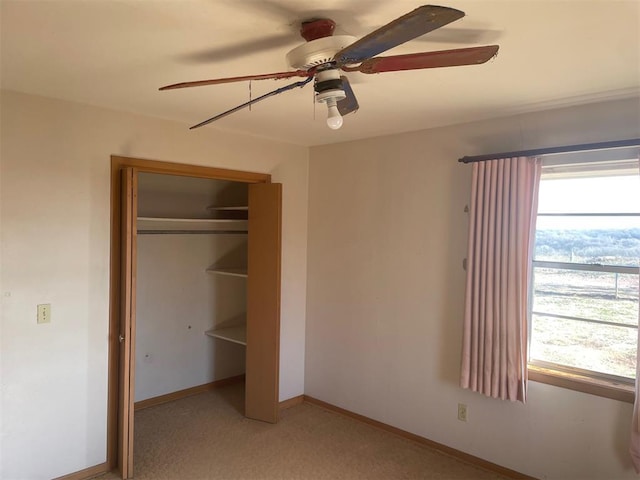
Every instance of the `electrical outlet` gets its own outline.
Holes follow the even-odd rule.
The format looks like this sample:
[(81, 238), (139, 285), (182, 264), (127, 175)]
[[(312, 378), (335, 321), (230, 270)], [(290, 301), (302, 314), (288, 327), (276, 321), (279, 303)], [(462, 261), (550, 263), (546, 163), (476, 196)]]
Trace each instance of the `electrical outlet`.
[(465, 404), (459, 403), (458, 406), (458, 420), (465, 422), (467, 421), (467, 405)]
[(46, 323), (50, 323), (51, 319), (51, 304), (38, 304), (37, 307), (37, 323), (40, 324)]

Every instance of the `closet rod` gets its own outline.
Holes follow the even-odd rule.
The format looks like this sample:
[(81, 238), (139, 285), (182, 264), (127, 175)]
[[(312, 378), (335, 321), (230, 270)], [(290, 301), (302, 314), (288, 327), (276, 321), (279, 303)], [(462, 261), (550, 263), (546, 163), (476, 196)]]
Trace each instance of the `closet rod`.
[(626, 147), (640, 146), (640, 138), (634, 138), (634, 139), (573, 145), (543, 148), (508, 152), (497, 153), (472, 156), (465, 156), (459, 159), (458, 162), (465, 163), (470, 163), (505, 158), (510, 158), (523, 156), (528, 157), (543, 155), (584, 151)]
[(165, 234), (215, 234), (232, 235), (236, 234), (243, 235), (249, 234), (247, 230), (138, 230), (137, 233), (142, 235)]

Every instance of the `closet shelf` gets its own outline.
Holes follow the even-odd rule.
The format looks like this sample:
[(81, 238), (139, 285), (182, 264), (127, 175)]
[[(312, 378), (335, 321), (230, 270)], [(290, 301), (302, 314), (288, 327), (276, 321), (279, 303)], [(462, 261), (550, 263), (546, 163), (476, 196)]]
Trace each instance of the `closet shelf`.
[(248, 221), (244, 219), (219, 219), (175, 218), (145, 217), (137, 217), (137, 227), (138, 233), (217, 233), (240, 234), (246, 234), (248, 230)]
[(214, 205), (206, 207), (208, 210), (217, 211), (248, 211), (248, 206), (212, 206)]
[(210, 267), (205, 270), (209, 273), (216, 274), (233, 276), (242, 277), (247, 277), (247, 267), (241, 268), (228, 268)]
[(236, 326), (221, 328), (216, 328), (208, 330), (205, 333), (206, 335), (242, 345), (246, 345), (246, 325), (240, 325)]

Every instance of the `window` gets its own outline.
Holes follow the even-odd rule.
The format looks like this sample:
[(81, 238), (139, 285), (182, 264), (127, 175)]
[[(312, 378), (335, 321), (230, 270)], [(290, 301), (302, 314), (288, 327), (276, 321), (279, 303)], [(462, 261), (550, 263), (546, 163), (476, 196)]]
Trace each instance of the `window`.
[(635, 377), (637, 347), (640, 240), (640, 183), (637, 159), (633, 161), (601, 162), (543, 167), (538, 200), (538, 211), (532, 272), (531, 295), (529, 364), (535, 366), (599, 381), (610, 381), (616, 383), (631, 383)]

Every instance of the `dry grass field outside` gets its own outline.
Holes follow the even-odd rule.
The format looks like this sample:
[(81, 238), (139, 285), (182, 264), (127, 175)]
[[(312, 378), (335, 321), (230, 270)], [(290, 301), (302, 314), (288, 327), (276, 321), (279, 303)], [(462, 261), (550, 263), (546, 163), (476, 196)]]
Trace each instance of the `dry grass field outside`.
[(538, 268), (535, 272), (535, 290), (533, 311), (586, 319), (601, 320), (626, 326), (615, 326), (541, 315), (532, 315), (531, 358), (604, 373), (634, 378), (636, 367), (638, 311), (638, 275), (618, 274), (618, 287), (616, 292), (616, 274)]
[[(545, 265), (534, 267), (533, 295), (530, 358), (622, 377), (635, 378), (638, 335), (639, 295), (638, 273), (578, 270)], [(594, 264), (594, 270), (615, 266), (638, 267), (640, 260), (640, 228), (618, 229), (553, 229), (537, 231), (534, 260), (539, 261), (581, 265), (585, 269)]]

